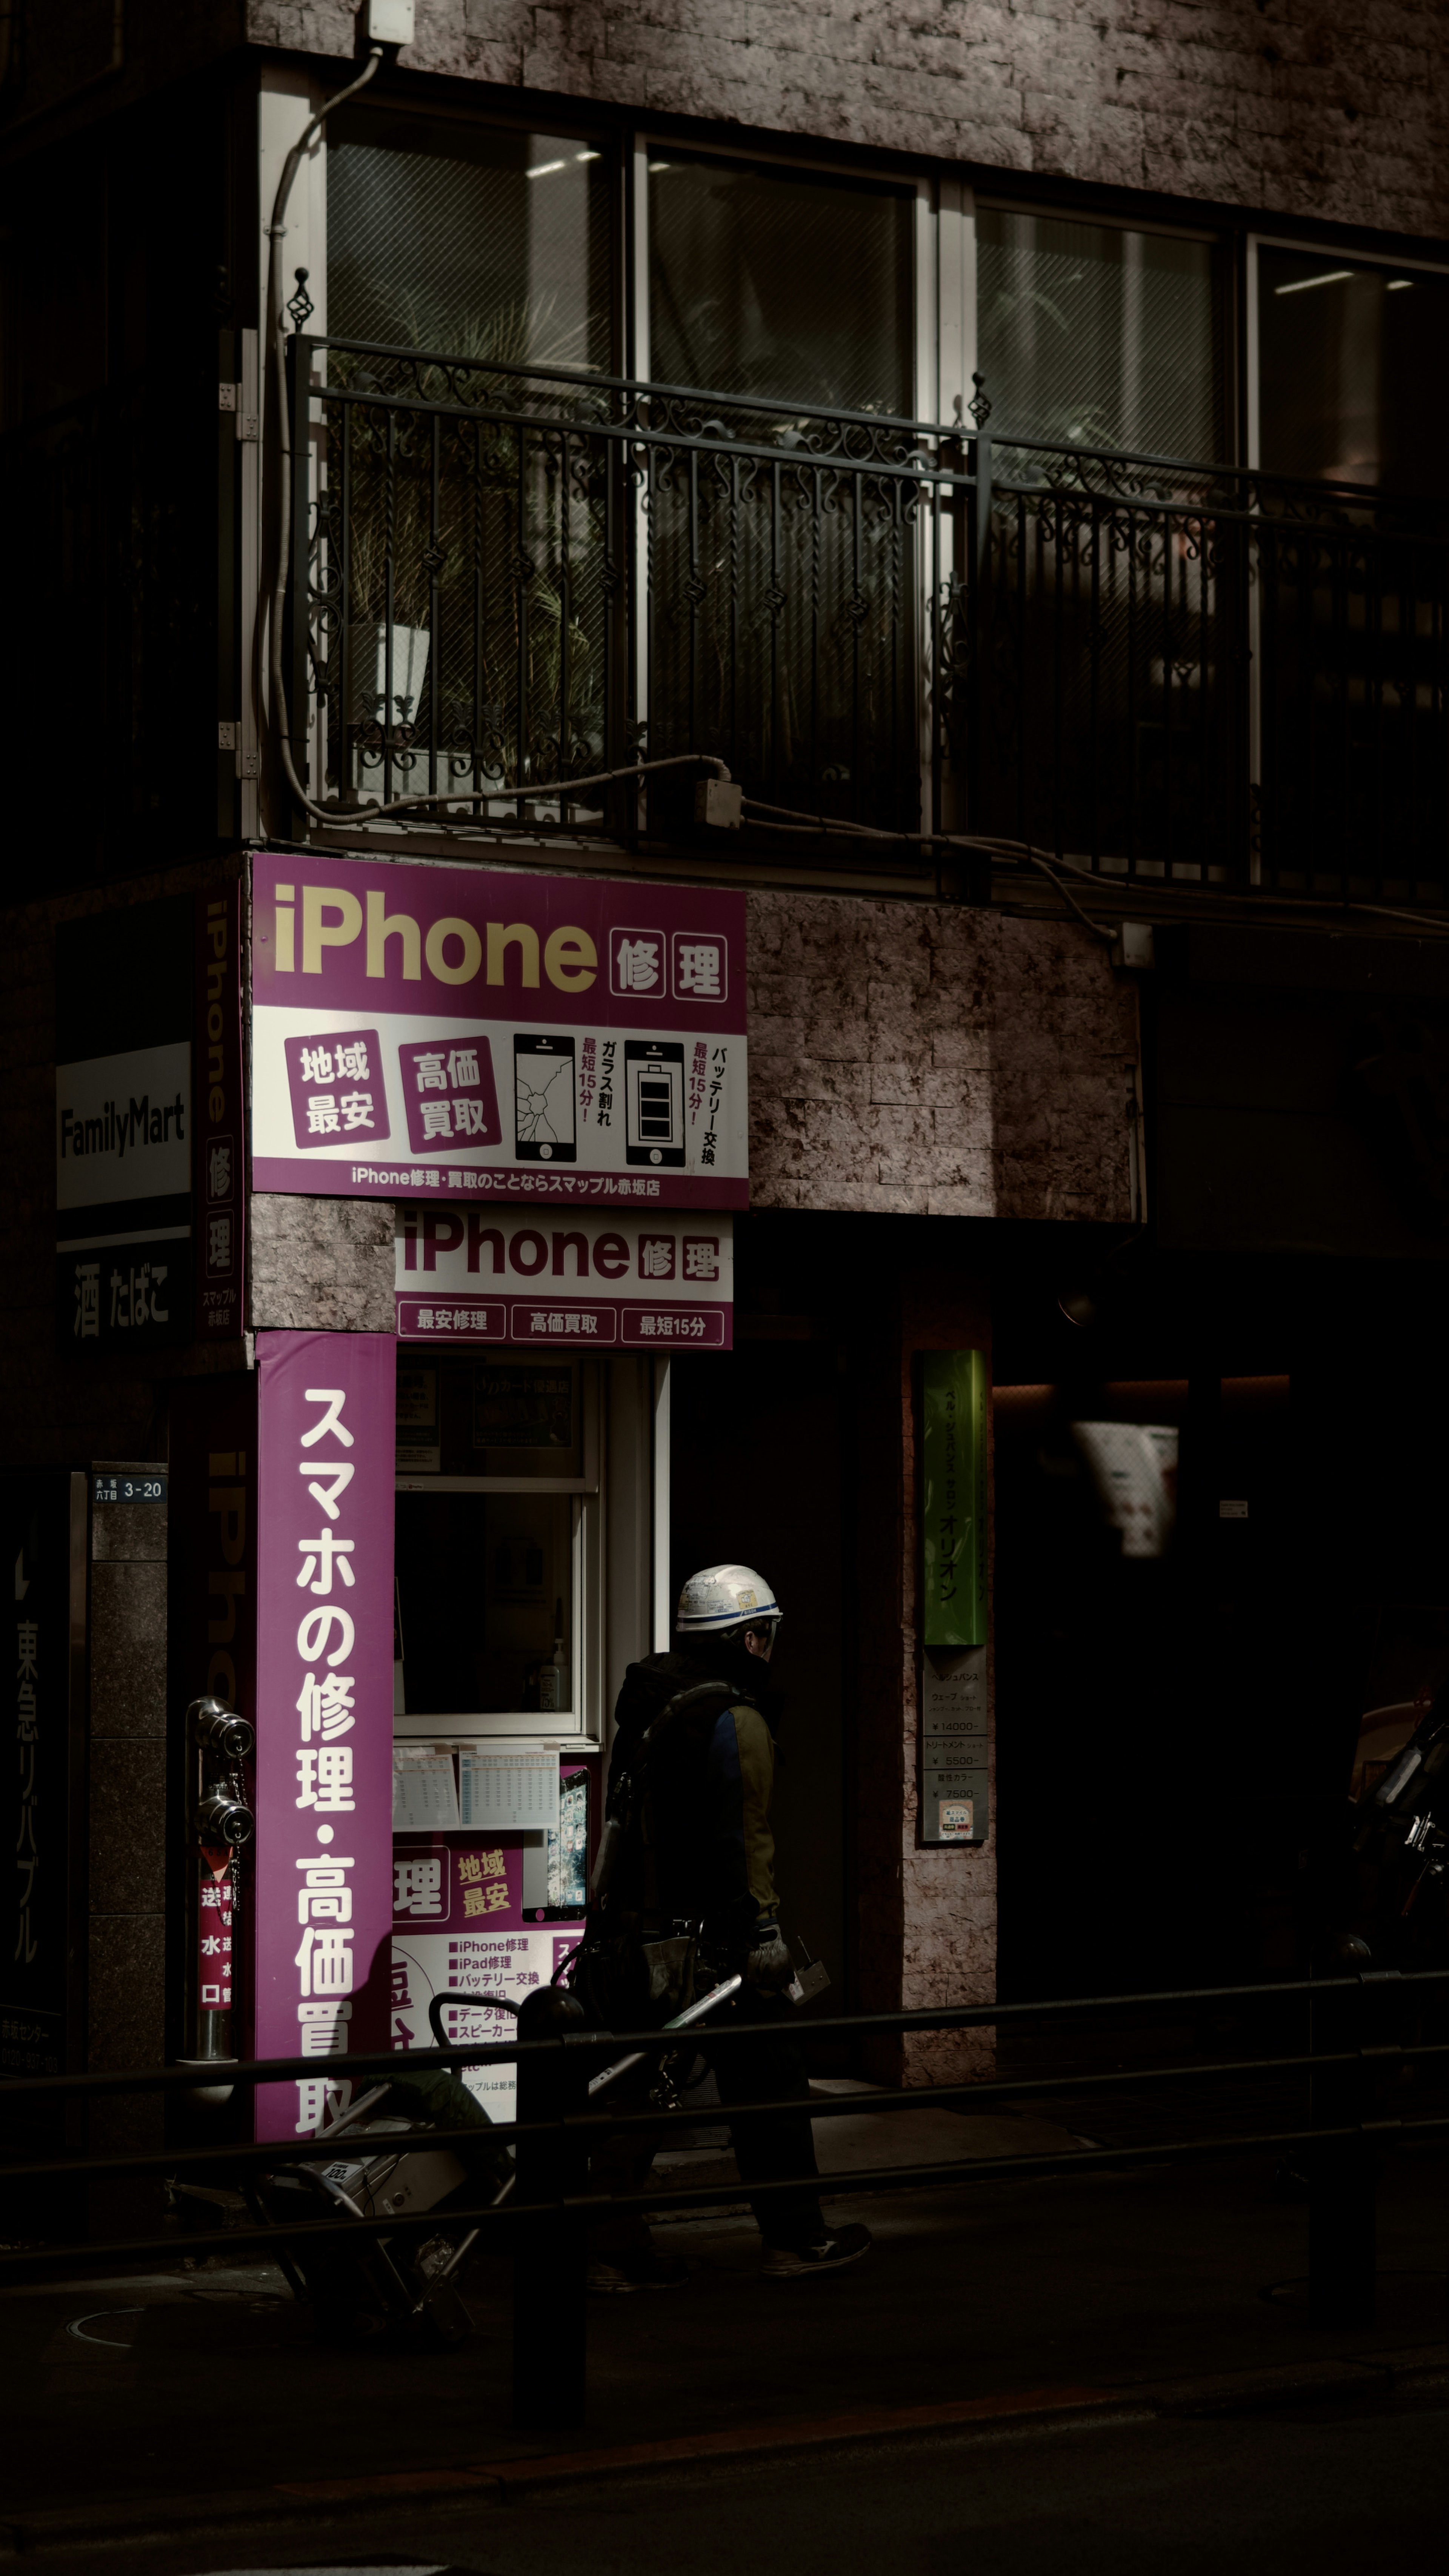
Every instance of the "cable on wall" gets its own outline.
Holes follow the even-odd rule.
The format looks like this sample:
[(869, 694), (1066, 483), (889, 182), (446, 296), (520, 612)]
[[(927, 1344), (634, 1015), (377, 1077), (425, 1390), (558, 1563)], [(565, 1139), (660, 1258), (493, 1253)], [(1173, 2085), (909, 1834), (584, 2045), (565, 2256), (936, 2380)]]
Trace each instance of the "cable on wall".
[(326, 820), (297, 777), (289, 735), (289, 713), (282, 671), (282, 637), (287, 572), (292, 539), (292, 426), (286, 367), (286, 316), (281, 297), (281, 251), (287, 207), (300, 163), (327, 117), (371, 82), (384, 58), (382, 45), (373, 44), (360, 75), (319, 107), (285, 158), (269, 222), (268, 298), (272, 329), (276, 383), (280, 479), (278, 551), (271, 601), (268, 662), (270, 690), (269, 717), (277, 735), (283, 768), (291, 791), (311, 816)]

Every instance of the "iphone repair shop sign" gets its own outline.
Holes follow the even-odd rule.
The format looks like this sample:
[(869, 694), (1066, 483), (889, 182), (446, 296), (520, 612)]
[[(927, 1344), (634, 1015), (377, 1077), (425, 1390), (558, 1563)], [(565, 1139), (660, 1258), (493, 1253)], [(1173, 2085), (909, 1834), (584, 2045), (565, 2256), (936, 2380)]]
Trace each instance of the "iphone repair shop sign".
[(724, 1350), (732, 1347), (732, 1219), (726, 1214), (529, 1211), (502, 1206), (471, 1209), (427, 1205), (398, 1209), (396, 1225), (396, 1315), (398, 1335), (412, 1342), (535, 1345), (583, 1350)]
[(253, 1187), (262, 1191), (462, 1201), (513, 1199), (562, 1207), (730, 1207), (747, 1203), (744, 896), (710, 890), (422, 865), (263, 855), (252, 862)]

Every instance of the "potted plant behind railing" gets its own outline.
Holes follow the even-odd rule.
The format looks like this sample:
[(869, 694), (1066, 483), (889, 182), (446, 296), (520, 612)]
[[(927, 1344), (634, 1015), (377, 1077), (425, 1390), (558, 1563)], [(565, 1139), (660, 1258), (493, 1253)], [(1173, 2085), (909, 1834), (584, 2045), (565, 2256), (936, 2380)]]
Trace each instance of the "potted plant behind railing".
[[(600, 398), (585, 384), (574, 394), (548, 387), (536, 446), (517, 415), (538, 400), (538, 391), (489, 374), (494, 366), (571, 364), (573, 332), (548, 339), (552, 298), (521, 300), (462, 332), (450, 324), (446, 359), (412, 354), (438, 347), (423, 298), (399, 303), (397, 359), (336, 348), (329, 351), (329, 389), (362, 393), (351, 405), (348, 553), (349, 706), (332, 710), (345, 740), (349, 792), (396, 796), (430, 792), (427, 754), (435, 695), (440, 713), (437, 789), (526, 793), (529, 774), (553, 777), (598, 766), (604, 751), (602, 663), (603, 523), (601, 477), (565, 494), (548, 468), (546, 442), (565, 404), (584, 429)], [(557, 581), (537, 568), (559, 558), (559, 512), (568, 507), (572, 579), (600, 631), (592, 634), (576, 607), (566, 617)], [(391, 408), (392, 393), (447, 405), (439, 447), (438, 534), (433, 534), (432, 429), (426, 415)], [(521, 719), (518, 701), (521, 629), (527, 620)], [(568, 644), (568, 706), (562, 705), (565, 625)], [(488, 406), (501, 399), (513, 418), (490, 419)], [(484, 570), (481, 618), (474, 590), (478, 565)], [(431, 629), (435, 582), (439, 632)]]

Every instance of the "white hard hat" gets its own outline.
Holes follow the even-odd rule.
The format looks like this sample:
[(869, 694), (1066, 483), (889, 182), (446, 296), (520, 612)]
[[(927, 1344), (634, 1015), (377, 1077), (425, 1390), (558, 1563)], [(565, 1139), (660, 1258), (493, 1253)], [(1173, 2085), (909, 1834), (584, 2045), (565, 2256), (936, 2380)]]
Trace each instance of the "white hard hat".
[(680, 1595), (676, 1619), (676, 1631), (692, 1633), (719, 1633), (736, 1628), (778, 1621), (783, 1615), (769, 1585), (754, 1569), (740, 1563), (725, 1563), (705, 1568), (688, 1579)]

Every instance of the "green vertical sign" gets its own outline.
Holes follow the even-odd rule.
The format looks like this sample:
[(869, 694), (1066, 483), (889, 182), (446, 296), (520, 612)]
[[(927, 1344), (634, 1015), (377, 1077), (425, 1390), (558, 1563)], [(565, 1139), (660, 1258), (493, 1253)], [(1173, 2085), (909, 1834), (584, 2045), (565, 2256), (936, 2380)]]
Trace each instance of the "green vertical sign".
[(987, 1643), (987, 1361), (983, 1351), (969, 1350), (923, 1353), (923, 1551), (924, 1645), (933, 1648), (966, 1648)]

